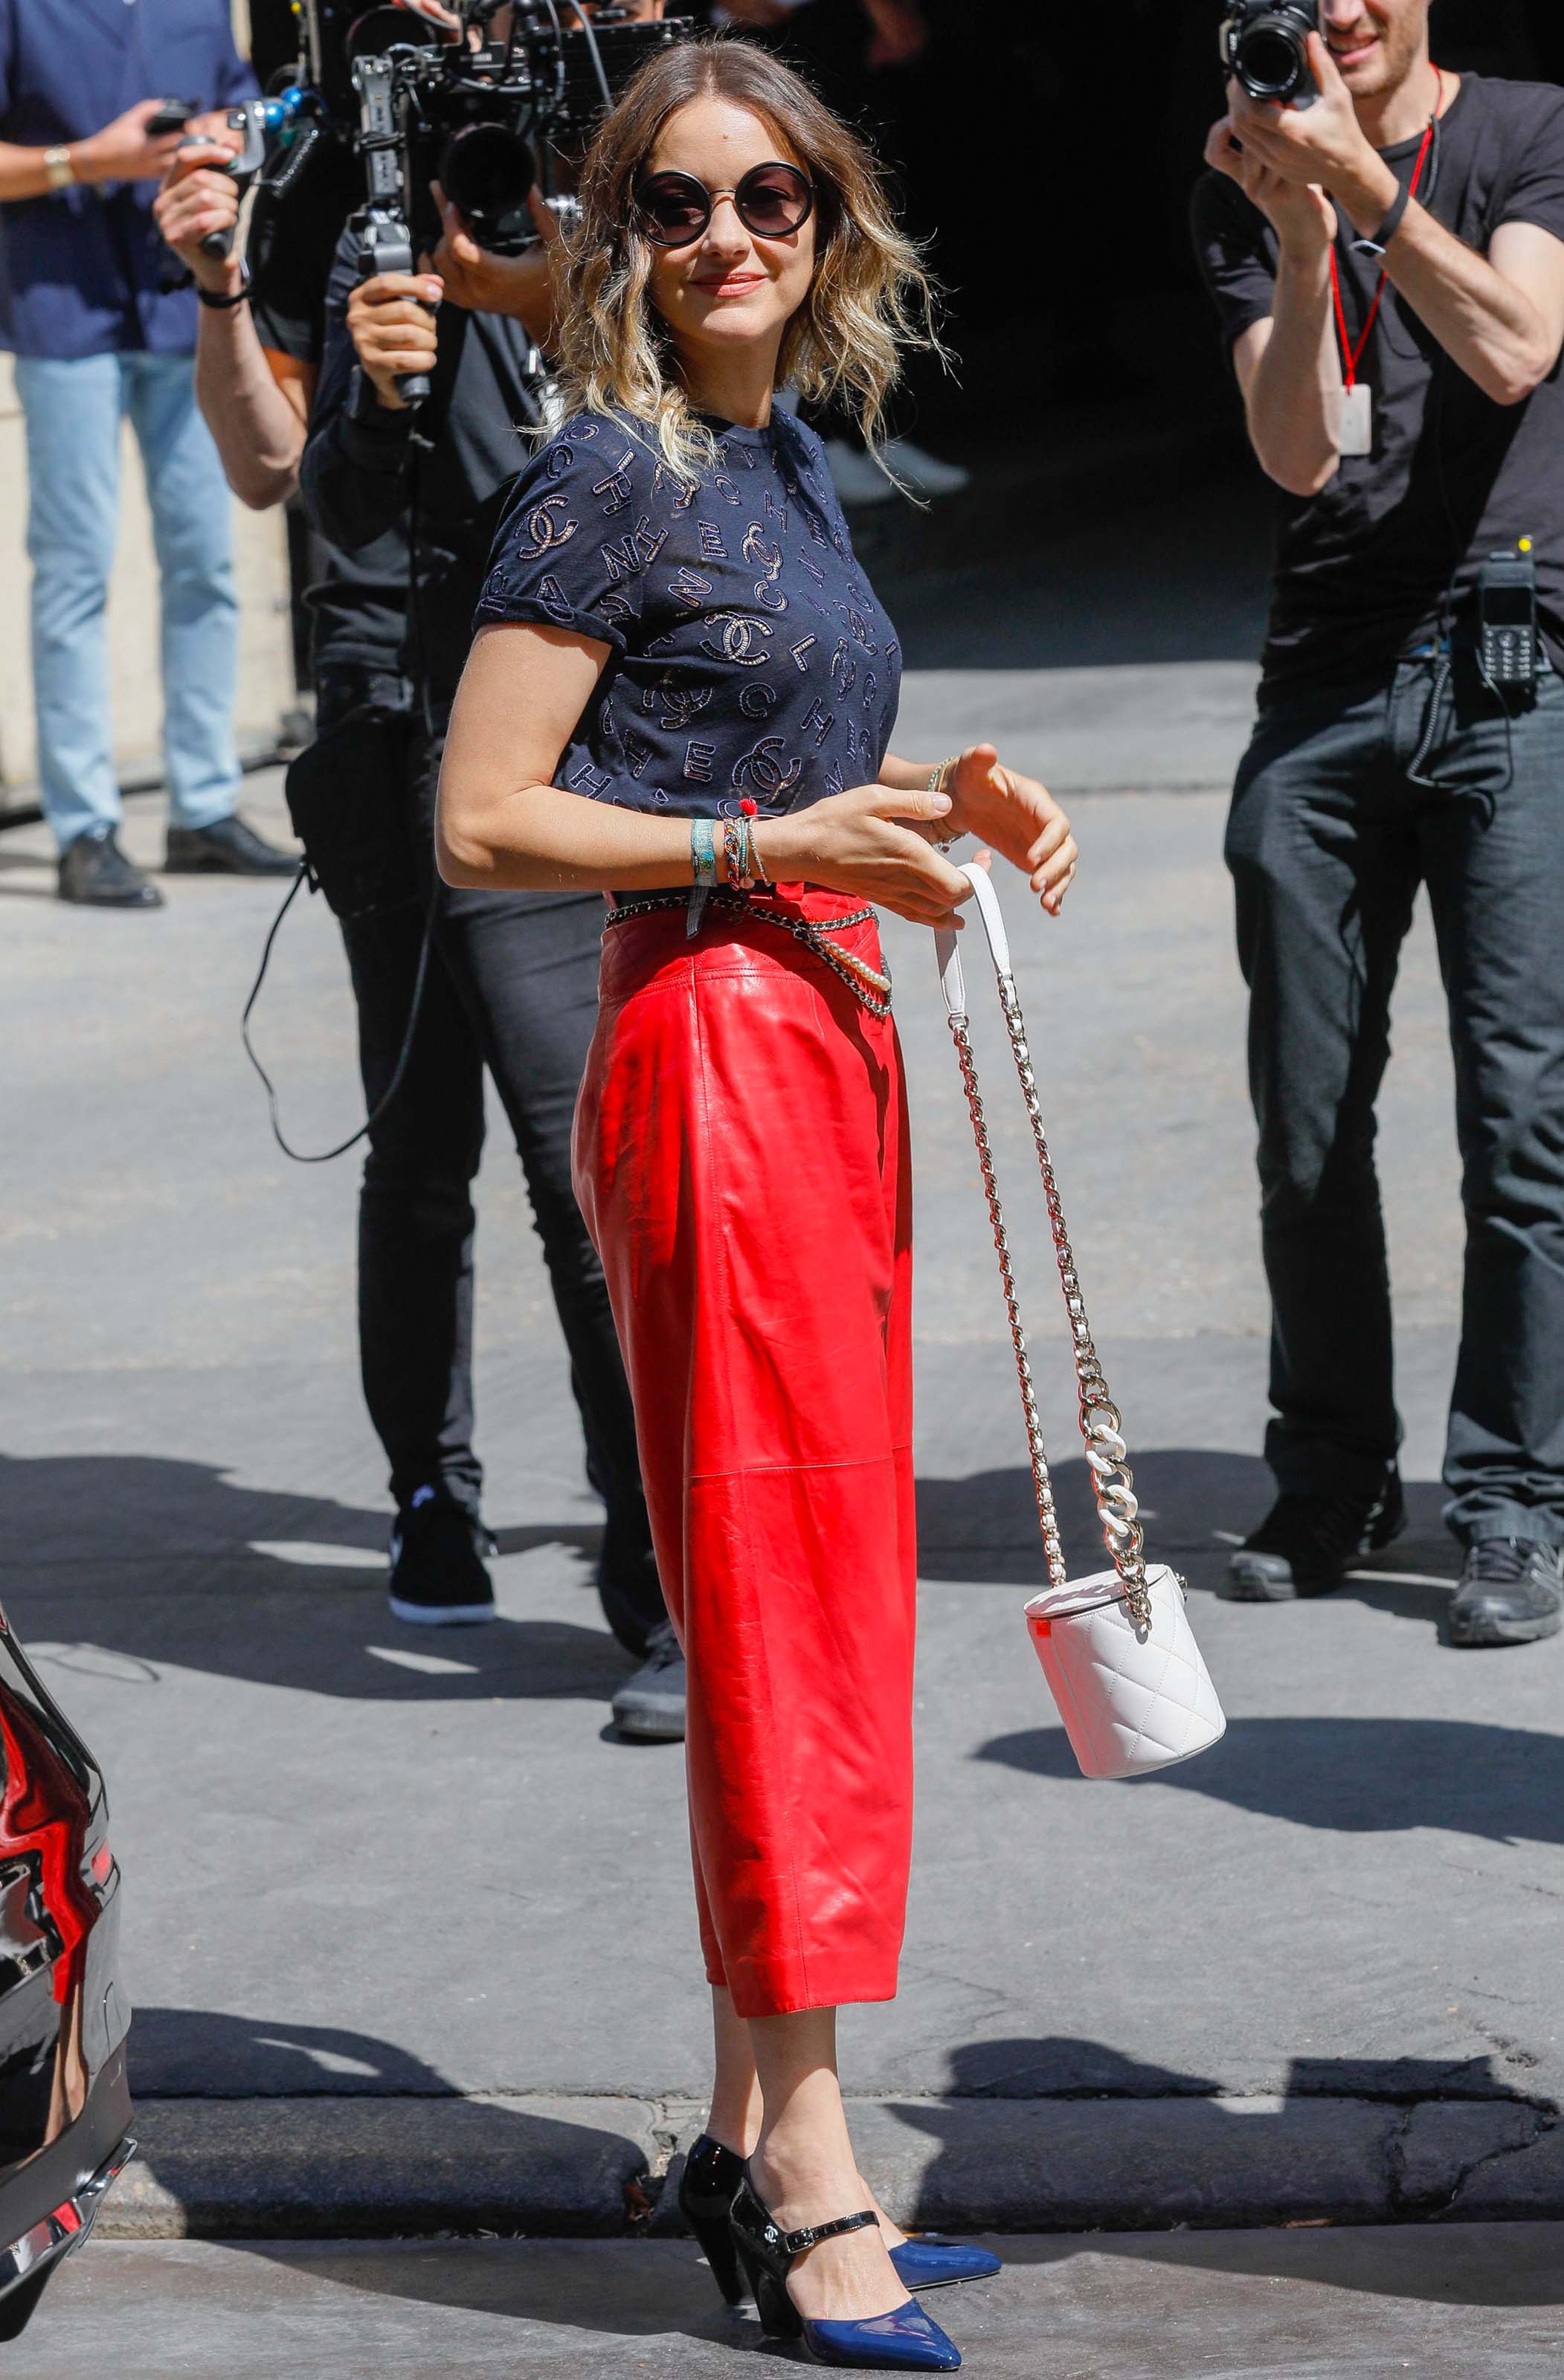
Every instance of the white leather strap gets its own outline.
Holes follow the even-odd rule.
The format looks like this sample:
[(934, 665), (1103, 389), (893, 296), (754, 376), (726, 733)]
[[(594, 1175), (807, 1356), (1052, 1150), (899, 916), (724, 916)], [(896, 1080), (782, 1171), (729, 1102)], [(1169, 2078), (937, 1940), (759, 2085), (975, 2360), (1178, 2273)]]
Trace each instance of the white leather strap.
[[(976, 906), (984, 927), (996, 973), (1006, 976), (1012, 972), (1008, 940), (998, 898), (989, 871), (976, 862), (964, 864), (961, 870), (972, 885)], [(945, 1006), (950, 1015), (966, 1015), (966, 995), (960, 953), (960, 935), (948, 928), (936, 933), (936, 953)]]

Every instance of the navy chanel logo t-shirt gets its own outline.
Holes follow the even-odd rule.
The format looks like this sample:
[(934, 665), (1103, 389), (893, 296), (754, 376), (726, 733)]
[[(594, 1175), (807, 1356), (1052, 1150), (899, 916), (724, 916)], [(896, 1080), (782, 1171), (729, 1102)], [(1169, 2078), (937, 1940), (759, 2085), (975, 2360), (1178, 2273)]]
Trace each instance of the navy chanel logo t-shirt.
[(611, 646), (610, 659), (555, 771), (561, 787), (633, 808), (693, 816), (732, 816), (746, 796), (774, 814), (876, 779), (896, 715), (901, 671), (899, 645), (856, 565), (818, 437), (781, 408), (764, 431), (717, 424), (716, 465), (690, 484), (661, 462), (644, 430), (615, 416), (576, 416), (539, 450), (514, 487), (474, 624), (530, 622), (567, 628)]

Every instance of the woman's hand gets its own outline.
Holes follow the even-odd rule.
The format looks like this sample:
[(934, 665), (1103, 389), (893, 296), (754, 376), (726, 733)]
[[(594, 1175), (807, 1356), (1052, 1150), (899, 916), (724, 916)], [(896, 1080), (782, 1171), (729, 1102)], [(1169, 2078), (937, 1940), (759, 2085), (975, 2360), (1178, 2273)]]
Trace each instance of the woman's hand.
[(971, 897), (971, 885), (918, 828), (938, 820), (943, 832), (952, 807), (950, 795), (897, 790), (875, 783), (855, 787), (792, 814), (758, 822), (754, 839), (769, 876), (782, 882), (806, 880), (889, 909), (915, 922), (935, 927), (954, 924), (954, 908)]
[(1039, 782), (1002, 766), (992, 745), (979, 744), (962, 751), (947, 773), (946, 785), (952, 806), (941, 834), (971, 833), (1025, 874), (1046, 911), (1057, 917), (1076, 868), (1078, 854), (1067, 817)]

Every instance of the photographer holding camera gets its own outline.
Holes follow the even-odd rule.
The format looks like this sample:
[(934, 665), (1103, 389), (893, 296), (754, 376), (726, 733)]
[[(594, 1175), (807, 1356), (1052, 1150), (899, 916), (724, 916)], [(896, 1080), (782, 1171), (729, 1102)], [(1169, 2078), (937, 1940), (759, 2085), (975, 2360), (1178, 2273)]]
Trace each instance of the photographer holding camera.
[[(473, 1207), (470, 1195), (483, 1138), (483, 1069), (489, 1067), (513, 1125), (566, 1342), (594, 1478), (609, 1507), (598, 1582), (610, 1625), (646, 1663), (614, 1698), (621, 1731), (652, 1737), (683, 1733), (683, 1675), (652, 1559), (626, 1385), (604, 1286), (569, 1184), (569, 1134), (576, 1087), (595, 1019), (600, 902), (453, 893), (434, 882), (429, 822), (445, 710), (465, 656), (467, 625), (498, 509), (520, 455), (513, 422), (537, 418), (538, 336), (547, 331), (552, 285), (545, 240), (512, 259), (485, 255), (439, 193), (444, 233), (423, 273), (359, 280), (358, 234), (334, 231), (363, 188), (361, 165), (333, 143), (290, 200), (259, 210), (252, 230), (253, 297), (238, 259), (209, 256), (201, 241), (236, 220), (237, 197), (215, 153), (186, 152), (159, 199), (159, 224), (205, 293), (197, 367), (200, 397), (236, 492), (257, 507), (284, 501), (305, 463), (327, 547), (324, 579), (310, 590), (319, 739), (290, 773), (290, 796), (343, 928), (358, 1013), (361, 1072), (373, 1122), (359, 1213), (360, 1344), (366, 1399), (389, 1458), (398, 1516), (392, 1541), (391, 1608), (404, 1621), (491, 1618), (472, 1426)], [(413, 288), (419, 296), (405, 331), (436, 382), (417, 420), (367, 424), (358, 340), (375, 358)], [(551, 239), (554, 219), (538, 200), (533, 218)], [(417, 1006), (401, 1079), (388, 1100)]]
[(1427, 885), (1449, 1003), (1467, 1226), (1463, 1327), (1446, 1448), (1447, 1522), (1466, 1553), (1449, 1627), (1456, 1645), (1517, 1644), (1553, 1634), (1564, 1617), (1564, 951), (1558, 926), (1564, 851), (1564, 97), (1556, 89), (1441, 72), (1429, 57), (1429, 0), (1237, 0), (1229, 19), (1230, 108), (1211, 134), (1193, 213), (1200, 260), (1227, 334), (1257, 458), (1284, 492), (1258, 722), (1238, 777), (1227, 843), (1250, 1007), (1249, 1068), (1259, 1132), (1263, 1245), (1274, 1310), (1268, 1458), (1280, 1493), (1269, 1515), (1231, 1560), (1228, 1595), (1266, 1601), (1332, 1589), (1360, 1551), (1385, 1545), (1404, 1528), (1386, 1248), (1372, 1147), (1392, 985), (1419, 883)]

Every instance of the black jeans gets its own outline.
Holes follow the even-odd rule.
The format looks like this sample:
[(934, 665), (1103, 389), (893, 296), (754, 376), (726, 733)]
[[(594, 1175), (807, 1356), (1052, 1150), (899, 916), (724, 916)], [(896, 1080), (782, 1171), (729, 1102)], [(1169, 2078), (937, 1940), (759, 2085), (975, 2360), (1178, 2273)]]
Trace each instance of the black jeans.
[[(620, 1586), (615, 1626), (636, 1646), (664, 1614), (649, 1548), (631, 1402), (602, 1274), (571, 1188), (570, 1140), (576, 1097), (595, 1024), (603, 904), (600, 895), (476, 892), (435, 885), (431, 816), (441, 746), (420, 732), (410, 735), (405, 784), (386, 790), (412, 834), (419, 876), (436, 905), (430, 962), (406, 1071), (397, 1095), (370, 1134), (359, 1206), (358, 1278), (360, 1355), (366, 1402), (391, 1464), (390, 1488), (400, 1506), (420, 1484), (435, 1484), (477, 1514), (483, 1475), (473, 1444), (474, 1183), (484, 1138), (484, 1071), (491, 1074), (513, 1132), (569, 1356), (592, 1478), (608, 1506), (607, 1562)], [(358, 1010), (361, 1079), (371, 1108), (387, 1090), (407, 1029), (425, 917), (412, 905), (345, 919), (343, 929)], [(321, 683), (319, 724), (322, 734), (370, 698), (392, 708), (406, 694), (399, 681), (334, 672)]]
[(1402, 660), (1390, 678), (1264, 710), (1237, 781), (1226, 846), (1236, 886), (1240, 958), (1251, 995), (1248, 1065), (1258, 1128), (1264, 1255), (1273, 1303), (1269, 1463), (1284, 1490), (1365, 1486), (1395, 1454), (1401, 1434), (1393, 1394), (1390, 1294), (1374, 1147), (1376, 1100), (1388, 1052), (1388, 1002), (1419, 883), (1427, 885), (1449, 1016), (1467, 1234), (1461, 1338), (1446, 1445), (1447, 1523), (1462, 1541), (1499, 1536), (1564, 1540), (1564, 682), (1546, 672), (1534, 706), (1510, 716), (1480, 681), (1471, 651), (1458, 647), (1452, 664), (1433, 654)]

